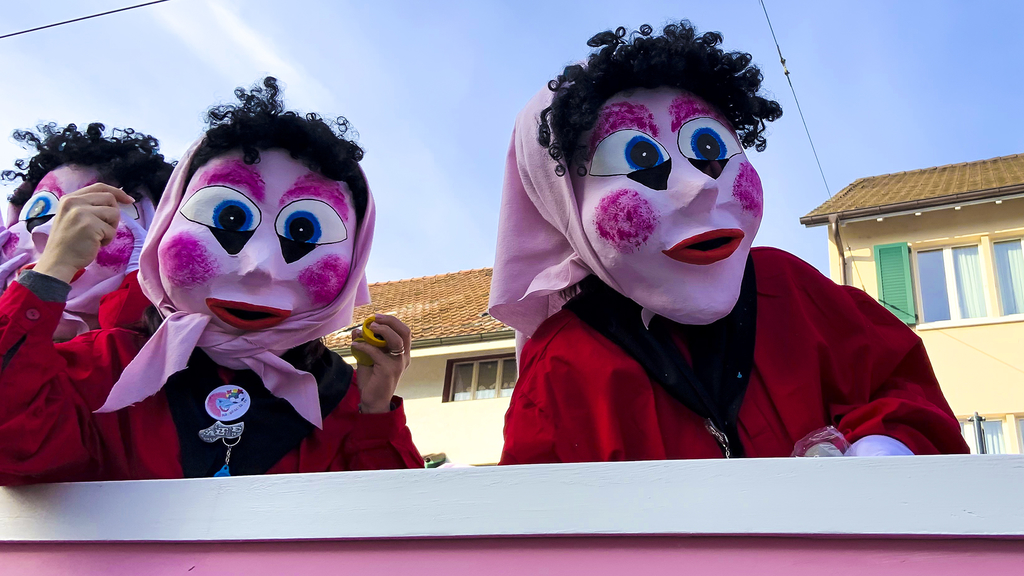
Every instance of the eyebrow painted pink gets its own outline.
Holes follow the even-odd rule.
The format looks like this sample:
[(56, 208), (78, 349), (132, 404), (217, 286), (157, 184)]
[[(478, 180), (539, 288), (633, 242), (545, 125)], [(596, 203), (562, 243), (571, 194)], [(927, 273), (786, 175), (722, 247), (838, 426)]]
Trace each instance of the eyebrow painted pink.
[(57, 196), (60, 197), (65, 193), (60, 185), (56, 175), (54, 171), (50, 171), (44, 176), (36, 186), (35, 191), (40, 191), (45, 190), (53, 193)]
[(722, 123), (727, 126), (732, 126), (720, 113), (696, 97), (691, 95), (683, 95), (677, 97), (671, 102), (669, 110), (672, 121), (671, 128), (672, 132), (678, 131), (682, 125), (693, 118), (700, 117), (710, 117)]
[(332, 180), (318, 174), (311, 173), (299, 178), (295, 183), (281, 198), (279, 205), (283, 206), (293, 201), (306, 198), (314, 198), (322, 200), (332, 206), (344, 222), (348, 220), (348, 206), (340, 182)]
[(202, 174), (197, 184), (200, 188), (212, 185), (225, 185), (231, 187), (241, 188), (250, 193), (259, 201), (264, 201), (265, 183), (257, 170), (240, 160), (232, 160), (223, 163)]
[(604, 107), (600, 113), (597, 123), (590, 140), (590, 150), (591, 154), (596, 147), (605, 137), (614, 132), (624, 129), (636, 129), (656, 138), (660, 135), (652, 113), (645, 105), (628, 102), (619, 102)]

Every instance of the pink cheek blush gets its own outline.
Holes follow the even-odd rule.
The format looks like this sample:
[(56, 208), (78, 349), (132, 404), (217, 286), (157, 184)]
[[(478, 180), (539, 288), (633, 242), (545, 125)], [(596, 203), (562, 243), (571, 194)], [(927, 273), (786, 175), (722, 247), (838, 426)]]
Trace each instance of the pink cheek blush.
[(657, 211), (639, 192), (629, 189), (620, 189), (602, 198), (597, 207), (594, 222), (600, 237), (622, 254), (633, 252), (647, 241), (659, 223), (660, 217)]
[(2, 246), (2, 253), (5, 259), (11, 258), (16, 250), (18, 245), (19, 237), (18, 233), (10, 233), (7, 239)]
[(99, 266), (110, 269), (122, 271), (127, 268), (134, 246), (135, 239), (130, 230), (124, 227), (119, 227), (114, 240), (109, 244), (101, 249), (97, 255), (96, 262)]
[(338, 255), (329, 255), (302, 270), (297, 278), (305, 289), (309, 298), (314, 305), (321, 306), (328, 304), (337, 298), (345, 284), (349, 273), (349, 264)]
[(160, 244), (159, 251), (159, 257), (162, 271), (170, 282), (174, 285), (183, 288), (191, 288), (205, 283), (213, 279), (219, 273), (219, 267), (214, 257), (209, 252), (201, 241), (188, 233), (181, 233)]
[(743, 210), (757, 217), (762, 216), (763, 202), (763, 196), (762, 185), (756, 170), (748, 163), (743, 163), (740, 167), (739, 172), (733, 187), (733, 195), (740, 204)]

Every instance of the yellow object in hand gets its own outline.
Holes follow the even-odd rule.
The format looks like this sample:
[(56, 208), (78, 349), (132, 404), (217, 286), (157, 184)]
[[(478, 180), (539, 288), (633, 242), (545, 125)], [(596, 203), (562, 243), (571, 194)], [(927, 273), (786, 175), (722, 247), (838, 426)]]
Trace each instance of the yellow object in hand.
[[(370, 324), (375, 321), (375, 315), (371, 315), (364, 320), (361, 328), (362, 332), (362, 336), (358, 338), (354, 338), (352, 342), (364, 342), (378, 348), (384, 348), (388, 345), (385, 340), (370, 329)], [(373, 366), (374, 362), (371, 357), (363, 352), (352, 347), (351, 350), (352, 355), (356, 360), (358, 365), (369, 366)]]

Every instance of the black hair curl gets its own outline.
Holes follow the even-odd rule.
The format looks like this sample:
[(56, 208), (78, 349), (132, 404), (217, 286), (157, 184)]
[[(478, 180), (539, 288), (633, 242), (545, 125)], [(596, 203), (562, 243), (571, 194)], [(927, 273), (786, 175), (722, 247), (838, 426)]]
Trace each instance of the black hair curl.
[(774, 121), (783, 115), (779, 103), (758, 95), (763, 76), (748, 53), (723, 51), (719, 46), (724, 38), (717, 32), (699, 33), (688, 20), (666, 25), (660, 35), (654, 36), (652, 27), (646, 24), (628, 35), (624, 27), (598, 33), (588, 41), (588, 46), (599, 49), (591, 54), (584, 65), (576, 64), (565, 67), (562, 73), (547, 85), (555, 94), (551, 104), (541, 112), (538, 141), (556, 162), (556, 173), (563, 176), (567, 165), (577, 165), (579, 174), (584, 175), (587, 148), (579, 143), (581, 135), (595, 126), (602, 104), (616, 94), (627, 89), (669, 87), (691, 92), (716, 107), (735, 128), (743, 146), (763, 151), (767, 145), (764, 135), (766, 121)]
[(158, 203), (173, 168), (159, 151), (158, 139), (130, 128), (113, 129), (110, 136), (104, 136), (105, 126), (100, 123), (91, 123), (81, 132), (74, 123), (61, 127), (53, 122), (37, 126), (36, 130), (14, 130), (12, 138), (26, 148), (33, 148), (37, 152), (33, 157), (15, 161), (16, 170), (3, 170), (0, 179), (13, 182), (19, 178), (23, 181), (7, 199), (13, 205), (20, 208), (29, 200), (40, 181), (51, 171), (62, 165), (73, 164), (97, 169), (104, 180), (119, 185), (136, 200), (142, 199), (144, 190), (153, 203)]
[(251, 165), (260, 162), (260, 151), (276, 148), (287, 150), (294, 159), (300, 160), (310, 169), (332, 180), (344, 182), (352, 193), (358, 221), (362, 221), (368, 201), (368, 186), (357, 164), (365, 153), (355, 142), (346, 138), (351, 133), (354, 138), (358, 136), (344, 117), (328, 121), (314, 113), (303, 115), (285, 109), (277, 79), (269, 76), (247, 90), (239, 86), (234, 92), (239, 104), (214, 106), (207, 113), (208, 128), (204, 142), (195, 152), (188, 174), (189, 181), (197, 170), (215, 157), (233, 150), (242, 149), (244, 163)]

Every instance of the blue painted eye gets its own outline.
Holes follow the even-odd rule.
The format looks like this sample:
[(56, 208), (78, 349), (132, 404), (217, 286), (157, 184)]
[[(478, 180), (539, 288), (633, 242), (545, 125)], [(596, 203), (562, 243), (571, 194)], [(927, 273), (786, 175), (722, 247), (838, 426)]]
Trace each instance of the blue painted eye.
[(25, 203), (19, 216), (19, 220), (23, 221), (55, 215), (58, 204), (58, 199), (52, 192), (44, 191), (35, 194)]
[(290, 241), (316, 245), (340, 242), (347, 238), (347, 229), (341, 218), (331, 206), (323, 201), (310, 199), (305, 199), (292, 202), (283, 209), (276, 220), (276, 231), (280, 237)]
[(656, 167), (668, 161), (669, 157), (668, 152), (654, 138), (637, 130), (627, 129), (612, 133), (600, 142), (595, 149), (589, 172), (593, 176), (600, 176), (623, 175)]
[(700, 161), (722, 161), (742, 152), (741, 148), (734, 134), (723, 126), (718, 121), (705, 117), (692, 119), (681, 127), (678, 134), (678, 146), (681, 153), (689, 159)]
[(347, 228), (338, 213), (328, 204), (318, 200), (305, 199), (292, 202), (283, 208), (276, 221), (276, 228), (285, 262), (290, 264), (304, 257), (320, 245), (340, 242), (347, 239)]
[(693, 132), (690, 142), (691, 150), (699, 159), (706, 160), (722, 160), (726, 158), (726, 145), (720, 136), (711, 128), (703, 127)]
[(235, 200), (224, 200), (214, 208), (212, 221), (217, 228), (224, 230), (235, 232), (244, 232), (252, 230), (254, 220), (252, 210), (242, 202)]
[(625, 157), (628, 164), (634, 171), (638, 170), (642, 170), (654, 167), (664, 162), (664, 158), (656, 143), (651, 138), (641, 135), (636, 135), (627, 144), (625, 148)]
[(213, 229), (229, 232), (253, 232), (261, 222), (261, 214), (258, 208), (250, 199), (240, 192), (224, 186), (209, 186), (194, 193), (185, 203), (180, 210), (181, 214), (189, 220), (209, 227)]
[(307, 211), (299, 210), (288, 215), (284, 223), (282, 231), (282, 236), (287, 239), (299, 242), (316, 244), (322, 233), (320, 223), (315, 215)]

